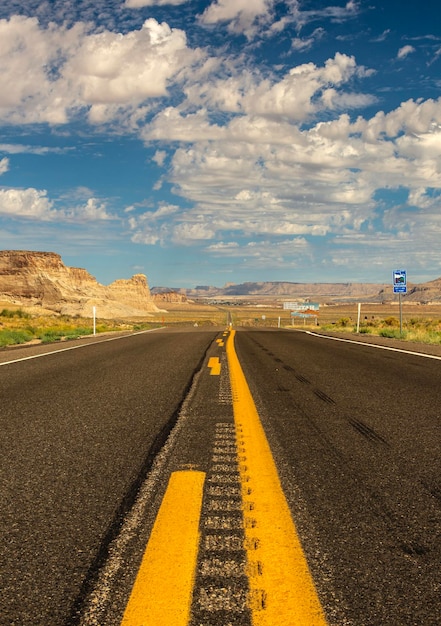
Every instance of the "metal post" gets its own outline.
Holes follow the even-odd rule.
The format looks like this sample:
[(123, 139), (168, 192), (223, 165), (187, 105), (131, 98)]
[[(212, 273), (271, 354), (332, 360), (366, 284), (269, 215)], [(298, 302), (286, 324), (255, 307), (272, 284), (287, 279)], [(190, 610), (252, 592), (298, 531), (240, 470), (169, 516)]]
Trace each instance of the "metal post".
[(360, 317), (361, 307), (361, 303), (358, 303), (358, 309), (357, 326), (357, 334), (359, 333), (360, 325)]
[(93, 306), (93, 334), (95, 337), (96, 333), (96, 308), (97, 307)]
[(402, 335), (402, 295), (400, 291), (399, 296), (399, 303), (400, 321), (400, 338)]

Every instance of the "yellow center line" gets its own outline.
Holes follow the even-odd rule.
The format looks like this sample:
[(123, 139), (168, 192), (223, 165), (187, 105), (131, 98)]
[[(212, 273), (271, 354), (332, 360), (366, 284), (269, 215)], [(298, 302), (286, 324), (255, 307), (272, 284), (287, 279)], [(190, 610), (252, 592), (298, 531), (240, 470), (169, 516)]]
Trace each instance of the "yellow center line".
[(233, 410), (242, 461), (240, 468), (245, 519), (245, 546), (247, 553), (250, 598), (249, 602), (253, 626), (315, 626), (327, 625), (323, 612), (280, 481), (275, 463), (249, 388), (238, 359), (234, 346), (235, 331), (232, 331), (226, 345), (233, 399)]
[(190, 616), (192, 593), (194, 583), (199, 539), (199, 523), (205, 474), (197, 471), (182, 471), (172, 473), (148, 543), (120, 626), (187, 626)]
[(221, 369), (221, 365), (219, 357), (210, 357), (209, 361), (208, 362), (208, 368), (210, 368), (210, 375), (220, 375)]

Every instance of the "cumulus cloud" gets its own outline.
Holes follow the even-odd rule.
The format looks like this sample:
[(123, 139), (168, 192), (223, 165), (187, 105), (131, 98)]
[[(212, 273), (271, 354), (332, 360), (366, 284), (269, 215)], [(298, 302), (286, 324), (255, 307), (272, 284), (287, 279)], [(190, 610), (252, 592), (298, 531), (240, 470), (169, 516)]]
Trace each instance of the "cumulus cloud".
[(37, 19), (13, 16), (8, 20), (0, 20), (0, 117), (5, 121), (16, 123), (46, 122), (52, 124), (65, 124), (78, 111), (87, 110), (91, 121), (95, 123), (106, 122), (117, 116), (121, 109), (138, 106), (145, 101), (166, 95), (168, 81), (188, 65), (200, 57), (200, 52), (188, 50), (185, 33), (181, 30), (171, 28), (165, 23), (159, 24), (155, 19), (147, 19), (139, 30), (131, 31), (124, 35), (104, 30), (96, 33), (88, 32), (84, 24), (79, 23), (69, 29), (52, 24), (45, 28), (40, 27)]
[[(180, 207), (175, 205), (162, 202), (157, 210), (150, 210), (139, 214), (131, 215), (128, 221), (129, 228), (132, 233), (131, 240), (136, 243), (141, 243), (151, 245), (164, 242), (172, 238), (173, 227), (173, 223), (178, 223), (178, 218), (180, 211)], [(128, 207), (125, 212), (130, 212), (134, 211), (135, 207)], [(174, 216), (176, 216), (177, 220), (173, 220)]]
[[(361, 82), (371, 71), (358, 65), (355, 58), (338, 52), (322, 63), (303, 63), (293, 67), (255, 68), (245, 55), (227, 56), (225, 50), (210, 58), (208, 51), (189, 48), (185, 32), (150, 18), (135, 29), (122, 32), (79, 22), (71, 27), (52, 24), (44, 26), (36, 19), (16, 16), (0, 21), (0, 119), (10, 124), (35, 123), (63, 124), (86, 117), (93, 124), (113, 124), (113, 131), (136, 130), (145, 142), (154, 144), (151, 160), (165, 171), (153, 191), (166, 181), (185, 202), (186, 210), (165, 202), (150, 209), (153, 199), (127, 207), (124, 219), (133, 242), (152, 245), (162, 244), (197, 245), (212, 255), (252, 259), (256, 266), (270, 259), (279, 263), (310, 253), (313, 239), (331, 236), (344, 246), (349, 260), (356, 245), (375, 245), (382, 240), (379, 223), (386, 233), (401, 223), (403, 239), (424, 231), (424, 215), (438, 225), (439, 196), (432, 190), (441, 186), (439, 159), (441, 147), (441, 100), (409, 100), (389, 111), (380, 110), (369, 118), (356, 115), (358, 110), (378, 102), (371, 94), (358, 91)], [(274, 35), (294, 22), (299, 28), (291, 46), (299, 51), (309, 49), (326, 31), (320, 27), (304, 38), (299, 35), (303, 25), (325, 18), (334, 22), (350, 19), (362, 10), (357, 2), (302, 11), (300, 2), (289, 0), (282, 18), (271, 25), (276, 0), (213, 0), (198, 20), (206, 29), (225, 23), (231, 31), (251, 39), (258, 34)], [(51, 200), (46, 192), (32, 188), (0, 190), (0, 213), (12, 217), (54, 222), (100, 223), (117, 219), (107, 202), (94, 197), (92, 189), (80, 197)], [(403, 211), (383, 211), (381, 192), (403, 188)], [(44, 155), (50, 148), (4, 144), (0, 148), (5, 154), (31, 153)], [(184, 3), (184, 0), (126, 0), (126, 9)], [(345, 256), (329, 251), (329, 263), (345, 264)], [(400, 48), (397, 59), (404, 59), (415, 51), (411, 45)], [(0, 175), (9, 169), (9, 159), (0, 159)]]
[(166, 23), (160, 24), (153, 19), (148, 19), (140, 30), (123, 36), (108, 32), (93, 34), (83, 39), (81, 47), (65, 66), (65, 76), (75, 82), (84, 103), (95, 104), (124, 104), (132, 102), (141, 102), (145, 99), (165, 95), (167, 81), (182, 65), (182, 55), (185, 56), (186, 38), (183, 31), (173, 30)]
[(0, 215), (19, 219), (24, 218), (41, 222), (74, 222), (81, 223), (117, 219), (114, 215), (108, 213), (105, 203), (94, 198), (90, 198), (84, 203), (69, 207), (65, 200), (60, 201), (60, 208), (56, 208), (54, 201), (48, 198), (47, 191), (33, 188), (22, 189), (10, 188), (8, 189), (0, 189)]
[(251, 2), (248, 0), (215, 0), (212, 4), (207, 7), (200, 18), (201, 23), (207, 25), (213, 25), (224, 22), (229, 22), (228, 31), (238, 34), (243, 34), (249, 39), (253, 37), (259, 30), (262, 24), (268, 22), (271, 14), (271, 10), (274, 4), (274, 0), (254, 0)]
[[(188, 131), (190, 119), (199, 126), (201, 132), (212, 133), (216, 131), (213, 125), (207, 126), (207, 111), (216, 110), (231, 114), (249, 115), (288, 119), (294, 122), (303, 122), (319, 111), (338, 108), (343, 105), (355, 108), (374, 102), (372, 96), (341, 91), (337, 93), (336, 88), (340, 89), (352, 79), (366, 75), (366, 68), (357, 66), (355, 59), (346, 55), (337, 53), (334, 58), (328, 59), (322, 67), (309, 62), (292, 68), (281, 78), (263, 77), (259, 75), (253, 75), (243, 70), (227, 78), (214, 78), (206, 83), (203, 90), (195, 84), (186, 88), (187, 102), (188, 108), (198, 107), (192, 118), (188, 117), (182, 125), (184, 132)], [(169, 107), (159, 115), (173, 124), (178, 116), (183, 120), (181, 112), (185, 105), (181, 105), (180, 109), (175, 112)]]
[(110, 214), (107, 209), (106, 203), (95, 198), (89, 198), (86, 203), (87, 204), (77, 206), (65, 212), (65, 217), (69, 220), (79, 222), (88, 222), (105, 221), (115, 219), (117, 219), (115, 215)]
[[(408, 203), (426, 210), (437, 202), (434, 196), (420, 190), (432, 186), (441, 186), (441, 172), (437, 161), (441, 148), (441, 101), (405, 102), (387, 114), (381, 111), (368, 120), (361, 117), (352, 120), (346, 112), (327, 122), (320, 122), (303, 129), (287, 115), (271, 116), (254, 104), (248, 93), (257, 89), (250, 81), (249, 91), (236, 89), (238, 95), (231, 120), (221, 126), (209, 122), (208, 107), (201, 107), (197, 113), (185, 114), (172, 106), (157, 116), (150, 127), (144, 129), (145, 140), (181, 141), (188, 144), (175, 150), (171, 163), (170, 176), (175, 188), (194, 207), (169, 222), (167, 233), (162, 230), (162, 236), (174, 241), (210, 238), (215, 242), (206, 249), (212, 254), (245, 255), (245, 245), (225, 242), (227, 234), (235, 234), (237, 239), (257, 236), (272, 237), (275, 249), (284, 234), (303, 239), (333, 235), (349, 245), (352, 236), (363, 231), (359, 246), (374, 234), (373, 223), (378, 220), (380, 208), (377, 195), (380, 190), (408, 186), (409, 192)], [(331, 80), (342, 87), (359, 70), (350, 58), (332, 60), (322, 68), (301, 65), (300, 76), (308, 75), (317, 89)], [(336, 109), (342, 91), (335, 88), (332, 99), (318, 99), (313, 88), (309, 92), (310, 107)], [(219, 83), (206, 90), (206, 101), (223, 102)], [(423, 225), (414, 218), (406, 227), (416, 233)], [(384, 218), (383, 225), (386, 232), (392, 231), (392, 224)], [(292, 77), (290, 73), (274, 85), (285, 84)], [(330, 258), (330, 263), (339, 263), (335, 255)], [(268, 98), (274, 93), (268, 85)], [(181, 227), (185, 218), (186, 228)]]
[[(298, 32), (308, 24), (321, 20), (327, 20), (340, 23), (355, 17), (360, 13), (360, 6), (358, 2), (350, 1), (343, 7), (332, 5), (319, 8), (303, 9), (299, 0), (285, 0), (286, 14), (277, 21), (272, 22), (276, 0), (214, 0), (205, 10), (200, 17), (200, 23), (209, 26), (221, 23), (228, 23), (228, 31), (235, 34), (243, 34), (250, 40), (260, 35), (273, 36), (283, 31), (291, 24), (295, 24)], [(309, 45), (310, 39), (294, 39), (294, 47)], [(319, 36), (319, 28), (315, 36)]]
[(50, 221), (56, 219), (58, 214), (54, 208), (52, 203), (47, 197), (47, 192), (43, 190), (39, 190), (32, 188), (26, 189), (0, 189), (0, 214), (5, 216), (27, 218), (44, 221)]

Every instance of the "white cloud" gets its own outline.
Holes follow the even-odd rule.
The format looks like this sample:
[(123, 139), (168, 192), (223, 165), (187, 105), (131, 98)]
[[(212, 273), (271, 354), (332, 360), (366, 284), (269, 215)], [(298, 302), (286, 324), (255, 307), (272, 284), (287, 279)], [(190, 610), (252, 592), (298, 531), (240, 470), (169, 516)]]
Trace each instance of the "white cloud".
[(201, 223), (189, 221), (176, 225), (173, 231), (173, 242), (184, 245), (190, 245), (195, 242), (203, 240), (211, 240), (215, 235), (216, 230), (212, 228), (209, 223), (203, 222)]
[[(430, 224), (438, 225), (439, 196), (432, 189), (441, 186), (439, 156), (441, 149), (441, 100), (408, 100), (390, 112), (379, 111), (372, 118), (353, 117), (353, 111), (376, 103), (374, 96), (357, 91), (357, 83), (368, 76), (370, 71), (357, 65), (355, 58), (338, 52), (321, 64), (305, 63), (287, 69), (253, 67), (248, 45), (243, 55), (227, 56), (227, 47), (215, 57), (202, 50), (189, 48), (185, 32), (148, 18), (141, 27), (123, 32), (79, 23), (74, 28), (52, 25), (44, 27), (34, 18), (16, 17), (0, 21), (0, 118), (10, 124), (42, 122), (59, 125), (86, 115), (92, 124), (112, 123), (115, 131), (140, 129), (140, 137), (146, 142), (155, 142), (152, 161), (165, 170), (159, 182), (148, 181), (156, 192), (164, 182), (172, 184), (172, 191), (185, 199), (185, 210), (167, 202), (153, 207), (154, 192), (146, 201), (127, 207), (125, 219), (133, 241), (149, 245), (174, 243), (204, 247), (210, 254), (233, 258), (247, 256), (259, 264), (273, 255), (279, 262), (311, 251), (311, 240), (331, 235), (350, 245), (376, 246), (375, 234), (386, 236), (399, 221), (403, 238), (425, 232), (424, 217), (430, 216)], [(306, 50), (325, 34), (324, 28), (310, 29), (311, 36), (300, 37), (300, 28), (321, 18), (336, 22), (350, 19), (362, 10), (357, 2), (302, 12), (296, 0), (286, 2), (287, 12), (278, 23), (270, 25), (276, 0), (215, 0), (199, 18), (203, 25), (229, 24), (229, 29), (250, 39), (258, 34), (274, 35), (293, 22), (299, 27), (292, 47)], [(45, 190), (0, 190), (0, 214), (49, 222), (101, 224), (116, 219), (107, 201), (99, 200), (89, 188), (80, 196), (49, 199)], [(380, 199), (382, 190), (402, 189), (404, 211), (386, 212)], [(30, 153), (46, 154), (50, 148), (4, 144), (0, 148), (6, 154)], [(126, 0), (125, 7), (136, 8), (184, 3), (180, 0)], [(413, 46), (404, 46), (397, 54), (402, 60), (415, 51)], [(9, 159), (0, 159), (0, 175), (9, 169)], [(344, 258), (329, 254), (336, 264)]]
[[(240, 67), (228, 78), (212, 78), (204, 83), (203, 89), (197, 81), (186, 86), (187, 99), (177, 110), (170, 107), (162, 111), (153, 125), (143, 131), (143, 136), (157, 139), (168, 130), (164, 128), (170, 124), (176, 126), (178, 118), (182, 133), (188, 133), (187, 141), (191, 135), (190, 119), (195, 127), (195, 132), (199, 127), (199, 136), (204, 132), (209, 139), (215, 131), (218, 137), (222, 132), (222, 128), (209, 124), (207, 112), (218, 111), (233, 114), (263, 116), (275, 119), (288, 119), (294, 122), (303, 122), (316, 113), (328, 109), (332, 110), (344, 106), (351, 108), (356, 108), (374, 103), (375, 99), (366, 95), (341, 91), (343, 85), (358, 77), (363, 77), (368, 73), (364, 67), (358, 67), (353, 57), (337, 53), (334, 58), (327, 60), (323, 66), (319, 67), (312, 63), (303, 64), (292, 68), (281, 78), (264, 78), (258, 74), (254, 75)], [(186, 107), (193, 110), (197, 106), (197, 111), (183, 121), (183, 113)], [(163, 117), (160, 129), (157, 121)], [(182, 135), (181, 140), (187, 139)]]
[(5, 144), (0, 144), (0, 152), (4, 152), (10, 154), (23, 154), (21, 153), (40, 155), (46, 155), (50, 153), (58, 154), (63, 153), (67, 151), (67, 149), (50, 147), (44, 146), (34, 146), (23, 144)]
[(124, 6), (128, 8), (140, 8), (153, 6), (180, 5), (190, 1), (188, 0), (125, 0)]
[(59, 58), (70, 52), (71, 47), (80, 35), (82, 28), (77, 26), (69, 30), (52, 25), (45, 31), (40, 29), (37, 19), (13, 16), (8, 20), (0, 20), (0, 116), (9, 121), (16, 122), (22, 121), (60, 123), (66, 122), (66, 95), (58, 91), (56, 76)]
[(47, 192), (31, 188), (26, 189), (0, 189), (0, 214), (7, 216), (19, 218), (29, 218), (44, 221), (56, 220), (58, 213), (53, 207), (53, 203), (47, 198)]
[(187, 47), (185, 33), (176, 29), (172, 29), (165, 23), (159, 24), (155, 19), (147, 19), (140, 31), (133, 31), (125, 35), (107, 32), (90, 35), (82, 41), (81, 47), (65, 66), (64, 71), (65, 78), (74, 85), (82, 102), (86, 105), (91, 105), (90, 114), (93, 121), (106, 121), (109, 109), (113, 117), (114, 107), (139, 104), (148, 99), (163, 96), (167, 93), (167, 82), (193, 58)]
[[(256, 91), (254, 83), (245, 81), (236, 115), (222, 126), (210, 123), (208, 107), (187, 115), (171, 107), (157, 116), (151, 126), (143, 130), (145, 139), (179, 140), (188, 144), (176, 150), (171, 163), (171, 180), (180, 194), (194, 205), (181, 218), (170, 223), (168, 232), (161, 235), (176, 241), (175, 233), (181, 232), (184, 239), (196, 241), (205, 237), (224, 241), (227, 234), (236, 233), (238, 237), (251, 237), (256, 234), (275, 238), (274, 246), (283, 235), (306, 237), (361, 234), (362, 241), (368, 242), (378, 228), (372, 225), (382, 212), (375, 197), (377, 190), (409, 187), (409, 200), (427, 208), (430, 198), (416, 191), (430, 186), (441, 186), (441, 172), (437, 161), (441, 148), (440, 131), (441, 101), (407, 102), (387, 114), (380, 112), (371, 119), (358, 118), (353, 123), (347, 113), (329, 122), (322, 122), (303, 130), (284, 116), (257, 115), (250, 94)], [(301, 65), (300, 75), (309, 73), (316, 83), (324, 82), (323, 75), (342, 85), (359, 71), (351, 59), (332, 60), (322, 68)], [(221, 99), (219, 82), (206, 97), (212, 110)], [(334, 100), (326, 103), (327, 108), (337, 107), (342, 92), (335, 88)], [(223, 245), (214, 242), (208, 251), (224, 250)], [(187, 232), (179, 225), (183, 218), (187, 223)], [(235, 254), (236, 246), (228, 247), (225, 252)], [(291, 72), (280, 83), (290, 80)], [(385, 222), (385, 230), (393, 227)]]
[(215, 0), (212, 4), (207, 7), (200, 18), (201, 23), (207, 25), (212, 25), (224, 22), (230, 22), (228, 29), (230, 32), (243, 34), (250, 39), (260, 30), (262, 24), (268, 23), (271, 14), (271, 10), (274, 4), (274, 0), (241, 0)]
[(167, 156), (167, 152), (163, 150), (157, 150), (152, 158), (153, 161), (159, 166), (163, 166)]
[(94, 198), (89, 198), (85, 205), (78, 206), (66, 212), (66, 219), (77, 222), (88, 222), (105, 221), (115, 219), (117, 219), (116, 216), (109, 214), (105, 203)]
[(378, 36), (372, 39), (372, 42), (379, 43), (385, 41), (391, 32), (391, 30), (390, 29), (386, 29)]
[[(129, 228), (132, 233), (131, 240), (136, 243), (142, 243), (148, 245), (152, 245), (172, 239), (174, 216), (178, 216), (180, 211), (180, 207), (176, 205), (165, 203), (161, 203), (158, 209), (144, 212), (144, 213), (133, 215), (128, 219), (128, 224)], [(136, 207), (127, 207), (126, 212), (133, 212)], [(175, 223), (178, 223), (179, 219), (175, 218)]]
[(185, 33), (153, 19), (146, 20), (141, 28), (123, 35), (105, 30), (97, 33), (89, 33), (81, 22), (70, 29), (52, 24), (47, 28), (42, 28), (36, 19), (14, 16), (7, 20), (0, 20), (0, 117), (5, 121), (16, 123), (47, 122), (51, 124), (65, 124), (77, 111), (88, 110), (91, 122), (97, 123), (106, 122), (117, 116), (123, 110), (138, 106), (147, 100), (167, 94), (167, 83), (188, 65), (201, 58), (200, 52), (190, 50), (187, 46)]
[[(270, 22), (273, 18), (273, 11), (277, 0), (214, 0), (205, 10), (200, 19), (201, 23), (208, 26), (228, 22), (228, 31), (235, 34), (243, 34), (250, 40), (259, 35), (274, 36), (286, 29), (290, 24), (294, 24), (298, 33), (307, 24), (321, 20), (328, 20), (341, 23), (357, 16), (361, 10), (358, 2), (350, 1), (343, 7), (332, 5), (318, 9), (310, 9), (302, 10), (299, 0), (285, 0), (287, 13), (276, 22)], [(294, 47), (298, 49), (304, 47), (310, 40), (294, 39)]]
[(434, 193), (429, 193), (427, 188), (415, 188), (410, 191), (408, 198), (408, 204), (419, 208), (432, 211), (435, 213), (439, 213), (440, 199), (441, 199), (439, 193), (433, 194)]
[[(319, 8), (312, 8), (314, 3), (310, 3), (310, 8), (303, 9), (299, 0), (284, 0), (289, 12), (277, 22), (272, 24), (270, 30), (271, 34), (277, 34), (291, 24), (295, 25), (297, 32), (299, 32), (307, 25), (322, 20), (328, 20), (332, 22), (342, 23), (355, 18), (362, 10), (360, 3), (352, 1), (347, 2), (344, 7), (332, 5)], [(305, 2), (303, 6), (307, 6)]]
[(5, 157), (0, 160), (0, 175), (1, 175), (5, 173), (9, 170), (9, 159)]
[(409, 54), (411, 54), (416, 51), (414, 47), (410, 45), (403, 46), (405, 47), (400, 48), (397, 54), (397, 58), (400, 59), (406, 58)]
[(89, 198), (84, 204), (80, 204), (70, 208), (66, 203), (66, 199), (60, 201), (61, 208), (56, 209), (54, 201), (48, 198), (46, 190), (38, 190), (34, 188), (20, 189), (10, 188), (8, 189), (0, 189), (0, 215), (12, 217), (18, 219), (26, 218), (41, 222), (59, 222), (69, 223), (99, 222), (106, 220), (118, 219), (113, 215), (108, 213), (105, 203), (94, 198)]
[(313, 253), (312, 248), (305, 238), (301, 237), (282, 239), (277, 240), (271, 239), (254, 240), (241, 245), (237, 241), (229, 242), (219, 242), (206, 247), (205, 251), (214, 257), (235, 260), (235, 262), (246, 262), (247, 267), (256, 269), (279, 268), (285, 268), (289, 265), (291, 269), (311, 258)]
[(293, 39), (291, 44), (293, 49), (299, 51), (303, 52), (308, 50), (319, 40), (324, 37), (326, 31), (322, 28), (316, 28), (310, 36), (306, 38), (302, 38), (298, 37)]

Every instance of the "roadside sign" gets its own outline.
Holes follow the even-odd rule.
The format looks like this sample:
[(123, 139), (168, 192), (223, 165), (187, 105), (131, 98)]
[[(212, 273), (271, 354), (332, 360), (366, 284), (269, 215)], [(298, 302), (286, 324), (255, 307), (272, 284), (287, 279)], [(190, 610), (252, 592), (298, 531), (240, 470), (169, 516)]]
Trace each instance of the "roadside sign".
[(313, 317), (315, 317), (318, 315), (315, 313), (303, 312), (299, 312), (295, 311), (297, 312), (291, 312), (291, 317), (299, 318), (304, 319), (309, 319)]
[(319, 303), (311, 302), (284, 302), (282, 307), (286, 310), (299, 311), (303, 312), (308, 311), (319, 312)]
[(407, 293), (407, 281), (406, 270), (394, 270), (393, 273), (393, 285), (394, 293)]

